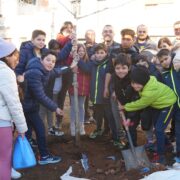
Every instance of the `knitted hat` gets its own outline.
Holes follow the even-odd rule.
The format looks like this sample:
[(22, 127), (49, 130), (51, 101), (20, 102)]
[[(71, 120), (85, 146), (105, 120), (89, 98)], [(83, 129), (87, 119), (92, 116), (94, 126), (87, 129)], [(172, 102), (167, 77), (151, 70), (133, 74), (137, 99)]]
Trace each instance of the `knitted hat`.
[(11, 44), (13, 43), (8, 42), (1, 38), (0, 39), (0, 58), (7, 57), (9, 55), (16, 49), (15, 45)]
[(142, 85), (144, 86), (149, 80), (150, 79), (150, 75), (148, 69), (146, 67), (139, 65), (137, 66), (136, 66), (132, 68), (130, 78), (131, 76), (131, 81)]

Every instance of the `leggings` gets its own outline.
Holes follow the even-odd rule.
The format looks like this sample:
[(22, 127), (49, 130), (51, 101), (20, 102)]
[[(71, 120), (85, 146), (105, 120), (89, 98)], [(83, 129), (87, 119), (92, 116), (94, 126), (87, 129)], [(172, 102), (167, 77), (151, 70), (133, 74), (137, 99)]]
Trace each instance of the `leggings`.
[(11, 166), (12, 150), (12, 145), (13, 141), (12, 134), (12, 127), (0, 127), (0, 180), (10, 180), (11, 178)]

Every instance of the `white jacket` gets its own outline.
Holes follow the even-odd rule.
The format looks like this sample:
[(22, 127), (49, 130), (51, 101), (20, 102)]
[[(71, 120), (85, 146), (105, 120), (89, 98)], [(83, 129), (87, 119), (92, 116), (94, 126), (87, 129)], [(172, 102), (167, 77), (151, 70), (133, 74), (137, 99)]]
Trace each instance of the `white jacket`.
[(9, 68), (4, 62), (0, 61), (0, 120), (4, 120), (12, 122), (14, 122), (19, 133), (23, 133), (27, 131), (27, 126), (23, 111), (22, 106), (20, 102), (19, 97), (15, 74), (12, 69)]

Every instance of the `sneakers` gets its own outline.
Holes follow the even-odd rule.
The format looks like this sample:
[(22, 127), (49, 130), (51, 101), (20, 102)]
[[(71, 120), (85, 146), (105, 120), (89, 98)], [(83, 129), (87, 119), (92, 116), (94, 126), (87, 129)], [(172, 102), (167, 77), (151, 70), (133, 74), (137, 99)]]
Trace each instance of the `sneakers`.
[(174, 157), (175, 163), (172, 165), (174, 169), (180, 170), (180, 157), (175, 157), (175, 159)]
[(21, 173), (17, 172), (14, 168), (11, 168), (11, 178), (14, 179), (18, 179), (22, 177)]
[(62, 160), (61, 157), (58, 156), (48, 155), (44, 157), (40, 157), (42, 158), (37, 162), (41, 165), (43, 165), (56, 163), (60, 162)]
[(125, 143), (117, 140), (114, 140), (113, 143), (113, 145), (118, 147), (120, 149), (124, 149), (125, 147)]
[(36, 148), (38, 146), (36, 140), (32, 138), (31, 138), (29, 139), (28, 140), (28, 141), (30, 144), (32, 148)]
[(102, 130), (95, 130), (95, 131), (91, 133), (89, 137), (92, 139), (94, 139), (98, 136), (102, 136), (103, 132)]
[(60, 129), (58, 129), (54, 127), (50, 128), (49, 127), (48, 133), (49, 135), (58, 136), (63, 136), (64, 134), (64, 132), (59, 130)]

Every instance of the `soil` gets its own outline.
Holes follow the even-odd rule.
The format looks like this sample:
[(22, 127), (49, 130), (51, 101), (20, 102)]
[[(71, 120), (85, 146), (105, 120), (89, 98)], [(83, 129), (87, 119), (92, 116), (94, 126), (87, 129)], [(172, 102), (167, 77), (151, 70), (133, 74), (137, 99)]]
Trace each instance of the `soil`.
[[(47, 165), (36, 165), (35, 167), (26, 169), (20, 171), (23, 175), (22, 180), (57, 180), (67, 171), (70, 166), (72, 166), (73, 171), (71, 175), (77, 177), (85, 178), (93, 180), (137, 180), (143, 178), (147, 173), (142, 173), (138, 170), (125, 171), (125, 164), (122, 158), (121, 151), (116, 147), (112, 144), (110, 137), (100, 137), (95, 140), (91, 140), (88, 136), (95, 128), (95, 124), (92, 123), (85, 125), (87, 135), (81, 136), (79, 145), (76, 145), (75, 140), (70, 136), (69, 125), (69, 108), (68, 103), (66, 103), (65, 110), (65, 117), (63, 123), (63, 131), (65, 131), (65, 135), (63, 137), (59, 137), (51, 136), (47, 135), (48, 146), (51, 153), (62, 157), (62, 161), (60, 163)], [(87, 155), (89, 164), (89, 170), (85, 173), (80, 160), (82, 156), (82, 152)], [(145, 139), (144, 134), (140, 129), (138, 132), (138, 145), (141, 145), (145, 143)], [(165, 168), (162, 166), (158, 166), (151, 170), (148, 174), (152, 173), (154, 171), (162, 170)], [(110, 156), (115, 157), (115, 160), (106, 158)]]

